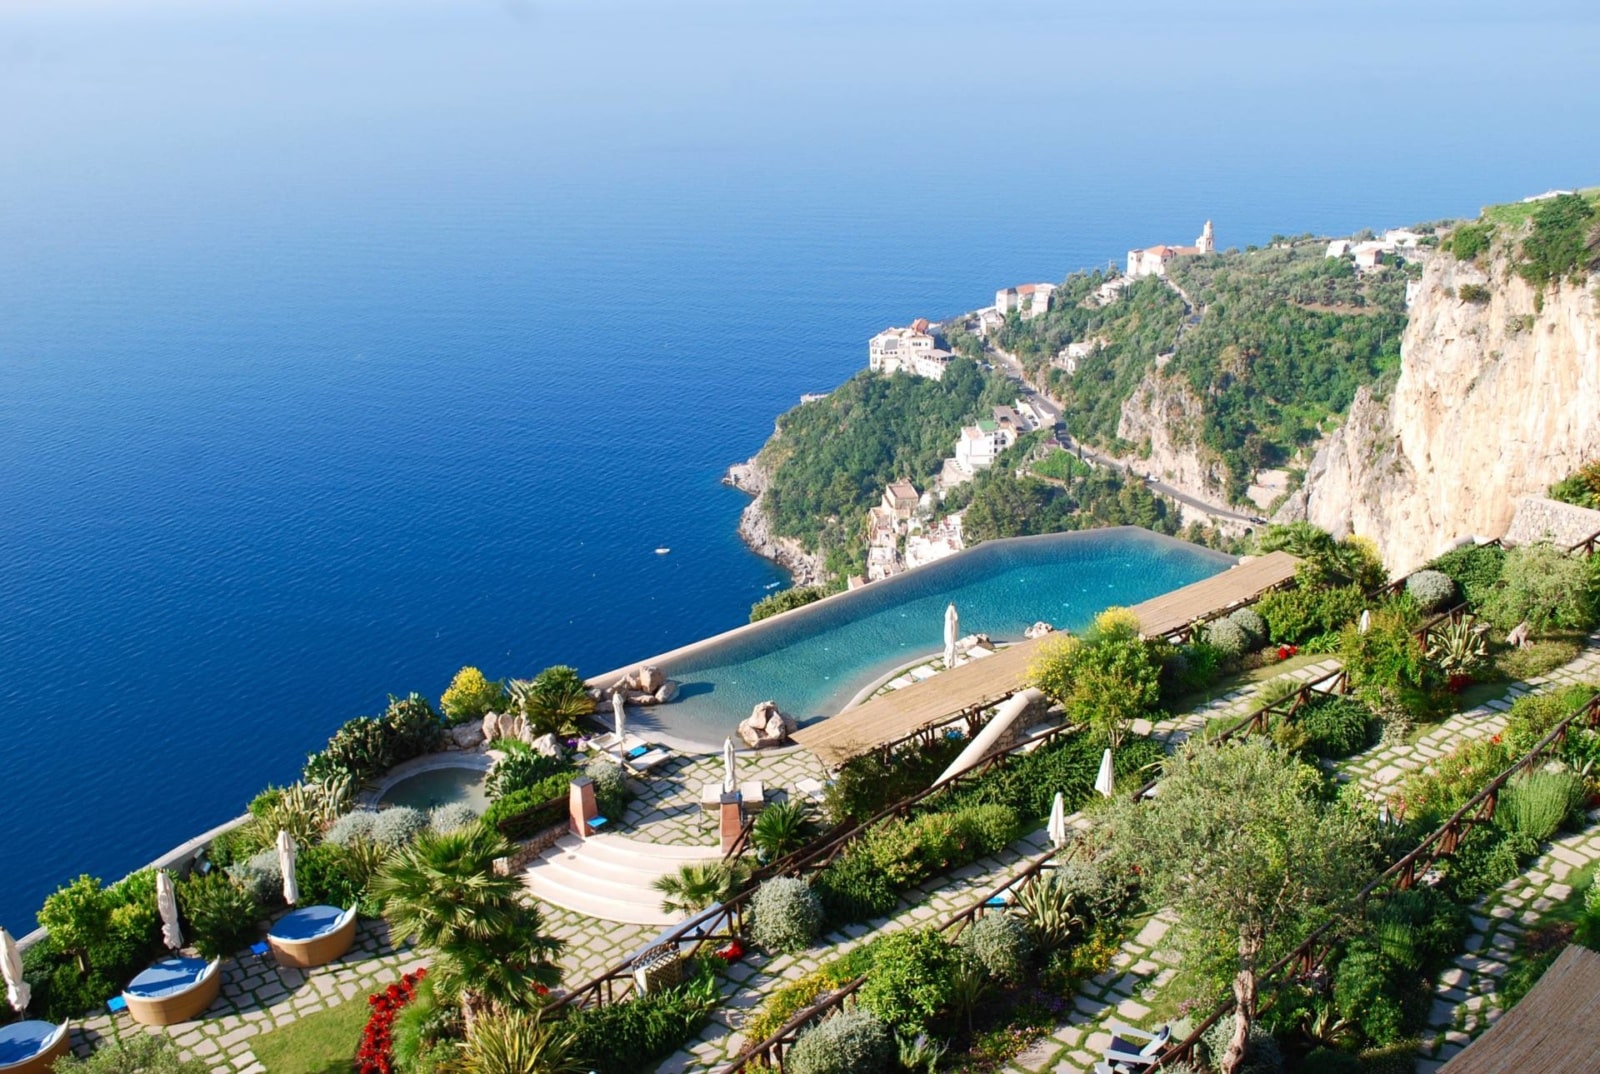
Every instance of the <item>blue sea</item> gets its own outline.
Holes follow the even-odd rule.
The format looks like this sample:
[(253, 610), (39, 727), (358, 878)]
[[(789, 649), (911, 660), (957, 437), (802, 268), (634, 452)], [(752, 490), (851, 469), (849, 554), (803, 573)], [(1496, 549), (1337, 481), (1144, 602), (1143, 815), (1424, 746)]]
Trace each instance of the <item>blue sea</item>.
[(883, 327), (987, 305), (996, 288), (1106, 263), (1136, 245), (1191, 241), (1209, 217), (1223, 246), (1474, 214), (1482, 204), (1600, 180), (1600, 117), (1590, 80), (1598, 35), (1593, 5), (1454, 3), (995, 5), (925, 0), (873, 4), (494, 0), (7, 0), (0, 21), (0, 924), (24, 933), (42, 896), (80, 871), (111, 879), (236, 812), (259, 786), (294, 779), (305, 754), (347, 717), (381, 710), (387, 692), (438, 694), (463, 663), (502, 677), (565, 661), (598, 672), (736, 625), (779, 573), (741, 547), (733, 529), (744, 499), (717, 479), (760, 446), (779, 412), (864, 366), (866, 338)]

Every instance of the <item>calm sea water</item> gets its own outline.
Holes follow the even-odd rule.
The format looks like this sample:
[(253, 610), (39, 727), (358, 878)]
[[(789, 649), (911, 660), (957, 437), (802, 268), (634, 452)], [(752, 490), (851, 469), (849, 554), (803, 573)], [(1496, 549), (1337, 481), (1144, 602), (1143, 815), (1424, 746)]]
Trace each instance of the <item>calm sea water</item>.
[(459, 665), (522, 676), (559, 660), (597, 671), (736, 625), (778, 573), (739, 546), (733, 528), (743, 497), (716, 482), (724, 467), (758, 448), (778, 412), (862, 366), (867, 336), (886, 325), (985, 305), (996, 288), (1119, 258), (1130, 245), (1191, 241), (1210, 217), (1224, 246), (1305, 230), (1338, 233), (1473, 212), (1483, 203), (1596, 180), (1600, 125), (1588, 79), (1598, 35), (1591, 5), (1371, 4), (1100, 5), (1096, 12), (933, 2), (768, 4), (353, 0), (10, 1), (0, 13), (0, 924), (24, 932), (42, 895), (79, 871), (111, 878), (236, 811), (262, 783), (293, 779), (305, 754), (348, 716), (380, 710), (387, 692), (439, 692)]

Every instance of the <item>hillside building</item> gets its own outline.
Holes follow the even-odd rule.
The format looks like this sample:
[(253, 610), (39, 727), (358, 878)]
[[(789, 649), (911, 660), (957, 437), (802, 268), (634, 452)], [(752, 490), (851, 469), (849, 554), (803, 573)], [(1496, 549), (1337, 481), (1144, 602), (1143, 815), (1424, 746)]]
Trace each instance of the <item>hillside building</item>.
[(935, 338), (926, 319), (919, 318), (908, 327), (886, 329), (869, 340), (869, 369), (887, 376), (897, 371), (940, 381), (953, 355), (937, 347)]
[(1128, 250), (1126, 277), (1131, 279), (1150, 275), (1165, 276), (1167, 265), (1177, 257), (1207, 255), (1215, 252), (1215, 240), (1212, 222), (1207, 220), (1200, 235), (1193, 246), (1180, 246), (1160, 245), (1140, 250)]
[(1002, 316), (1013, 311), (1019, 312), (1022, 319), (1027, 320), (1040, 316), (1048, 311), (1051, 298), (1056, 290), (1056, 285), (1045, 283), (1031, 283), (1003, 289), (996, 292), (995, 309)]

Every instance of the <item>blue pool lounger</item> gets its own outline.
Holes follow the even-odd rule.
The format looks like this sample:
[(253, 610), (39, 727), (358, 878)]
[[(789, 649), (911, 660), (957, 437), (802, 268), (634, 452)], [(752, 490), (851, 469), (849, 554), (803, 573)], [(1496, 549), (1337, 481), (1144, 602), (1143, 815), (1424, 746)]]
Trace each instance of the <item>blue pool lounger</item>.
[(274, 923), (268, 934), (268, 941), (279, 965), (300, 968), (309, 968), (323, 965), (345, 954), (353, 944), (356, 926), (356, 908), (342, 909), (334, 906), (316, 905), (291, 911)]
[(203, 1011), (215, 1000), (220, 989), (220, 959), (208, 961), (197, 958), (172, 957), (157, 961), (134, 978), (124, 989), (122, 996), (133, 1019), (145, 1025), (164, 1026), (190, 1020)]
[(68, 1024), (64, 1022), (59, 1025), (44, 1021), (31, 1020), (12, 1023), (0, 1028), (0, 1074), (40, 1074), (50, 1068), (54, 1061), (67, 1053), (69, 1042)]

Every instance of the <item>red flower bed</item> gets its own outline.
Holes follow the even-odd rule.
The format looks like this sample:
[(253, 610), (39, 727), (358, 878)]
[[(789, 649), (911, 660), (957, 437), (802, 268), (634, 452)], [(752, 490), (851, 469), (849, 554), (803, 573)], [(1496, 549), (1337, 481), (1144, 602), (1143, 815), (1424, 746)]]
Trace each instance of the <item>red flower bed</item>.
[(1297, 645), (1280, 645), (1277, 650), (1277, 656), (1279, 661), (1283, 661), (1297, 655), (1299, 651)]
[(371, 1010), (356, 1057), (356, 1071), (360, 1074), (391, 1074), (393, 1069), (392, 1028), (395, 1018), (401, 1009), (415, 997), (417, 982), (426, 977), (426, 968), (420, 968), (414, 972), (403, 975), (400, 981), (367, 998)]

